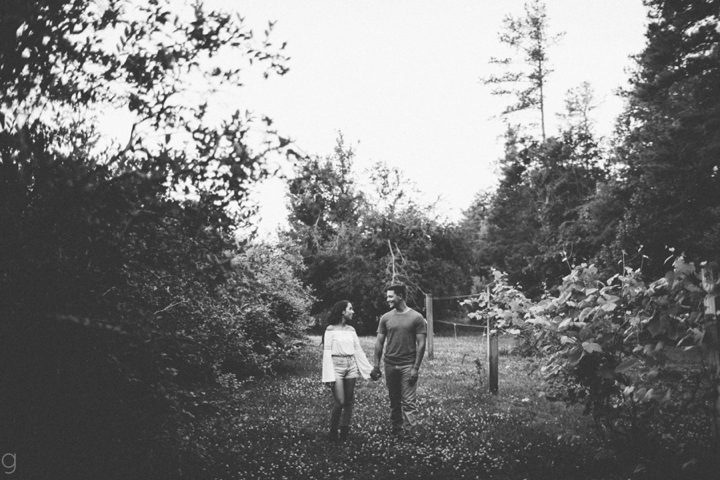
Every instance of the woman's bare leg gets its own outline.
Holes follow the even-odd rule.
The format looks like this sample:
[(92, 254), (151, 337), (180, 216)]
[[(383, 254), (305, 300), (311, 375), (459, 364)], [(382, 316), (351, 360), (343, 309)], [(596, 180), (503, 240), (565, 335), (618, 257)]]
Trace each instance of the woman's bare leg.
[(344, 398), (342, 416), (340, 422), (340, 426), (345, 427), (350, 425), (354, 404), (354, 391), (356, 383), (356, 378), (345, 378), (344, 381)]
[(345, 401), (345, 392), (344, 379), (338, 378), (336, 380), (332, 390), (334, 403), (331, 416), (330, 429), (331, 438), (333, 435), (337, 436), (337, 432)]

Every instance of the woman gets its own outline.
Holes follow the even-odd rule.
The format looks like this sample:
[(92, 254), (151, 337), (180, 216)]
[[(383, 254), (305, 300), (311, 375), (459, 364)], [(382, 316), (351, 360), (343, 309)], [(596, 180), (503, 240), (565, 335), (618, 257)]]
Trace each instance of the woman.
[(328, 319), (328, 325), (323, 336), (322, 343), (324, 347), (323, 354), (322, 382), (329, 384), (333, 392), (334, 404), (331, 416), (329, 438), (333, 442), (346, 439), (350, 430), (350, 423), (354, 401), (354, 392), (356, 380), (359, 374), (366, 379), (371, 377), (372, 367), (360, 345), (355, 329), (347, 324), (355, 314), (350, 301), (343, 300), (333, 306)]

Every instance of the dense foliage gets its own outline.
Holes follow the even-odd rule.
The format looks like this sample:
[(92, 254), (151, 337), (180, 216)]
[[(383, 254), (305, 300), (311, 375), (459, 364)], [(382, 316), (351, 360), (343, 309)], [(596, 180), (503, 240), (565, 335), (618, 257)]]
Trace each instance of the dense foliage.
[[(651, 434), (653, 423), (707, 412), (717, 438), (720, 433), (719, 353), (716, 314), (719, 194), (718, 190), (720, 99), (718, 71), (720, 50), (720, 3), (715, 1), (648, 0), (647, 47), (637, 56), (628, 91), (622, 92), (627, 102), (611, 142), (595, 137), (589, 115), (594, 104), (588, 84), (569, 92), (563, 126), (558, 135), (540, 140), (524, 134), (525, 128), (508, 128), (499, 186), (495, 191), (478, 197), (466, 214), (465, 228), (474, 232), (474, 242), (483, 262), (508, 273), (508, 285), (520, 284), (534, 303), (524, 311), (525, 321), (515, 321), (524, 351), (545, 356), (546, 396), (582, 404), (605, 430), (640, 440)], [(491, 308), (502, 300), (480, 297), (469, 302), (481, 308), (474, 315), (502, 320)], [(506, 307), (501, 310), (509, 318), (513, 308)]]
[(409, 183), (399, 171), (381, 163), (372, 168), (370, 188), (361, 191), (353, 169), (354, 152), (340, 136), (334, 154), (325, 158), (309, 158), (298, 164), (296, 175), (289, 181), (291, 230), (286, 234), (300, 247), (307, 269), (303, 278), (313, 289), (317, 298), (313, 311), (322, 320), (323, 313), (339, 300), (346, 299), (354, 304), (359, 333), (374, 333), (380, 316), (388, 310), (384, 289), (396, 281), (409, 286), (409, 305), (419, 310), (424, 310), (424, 292), (431, 292), (436, 296), (469, 293), (475, 266), (469, 236), (458, 226), (439, 221), (430, 206), (419, 204)]
[[(551, 137), (543, 144), (512, 129), (507, 133), (505, 158), (501, 162), (502, 177), (496, 190), (490, 198), (480, 196), (476, 201), (485, 205), (482, 219), (469, 219), (464, 223), (467, 229), (481, 229), (482, 234), (476, 237), (475, 244), (483, 262), (508, 273), (511, 282), (523, 284), (529, 296), (537, 296), (546, 288), (553, 288), (572, 263), (592, 258), (601, 249), (604, 238), (592, 234), (590, 222), (596, 211), (587, 204), (601, 187), (608, 174), (600, 168), (600, 149), (591, 133), (573, 129), (566, 130), (560, 138)], [(481, 205), (475, 205), (477, 211)]]
[(685, 444), (668, 435), (658, 436), (658, 430), (675, 429), (693, 419), (702, 421), (707, 431), (715, 434), (714, 449), (720, 448), (720, 349), (715, 301), (720, 288), (717, 264), (695, 265), (678, 256), (666, 275), (652, 282), (644, 281), (640, 271), (626, 266), (623, 273), (605, 279), (595, 266), (584, 264), (574, 268), (558, 288), (559, 296), (548, 296), (537, 302), (530, 301), (498, 271), (484, 294), (463, 302), (475, 310), (470, 316), (492, 321), (493, 330), (511, 333), (517, 337), (518, 353), (536, 360), (544, 379), (539, 389), (544, 399), (584, 405), (584, 413), (591, 416), (599, 430), (614, 441), (619, 441), (637, 453), (636, 462), (660, 441), (671, 446), (688, 466), (698, 461), (699, 452), (687, 449)]
[[(648, 0), (647, 46), (635, 59), (635, 69), (630, 79), (630, 88), (623, 92), (627, 107), (618, 120), (615, 135), (609, 143), (593, 134), (591, 114), (594, 105), (591, 87), (586, 84), (570, 91), (563, 119), (567, 120), (558, 134), (541, 140), (526, 134), (528, 125), (508, 128), (505, 156), (500, 160), (500, 185), (491, 195), (478, 197), (479, 204), (468, 210), (466, 225), (477, 231), (477, 247), (485, 263), (507, 272), (512, 282), (519, 282), (530, 296), (538, 297), (545, 288), (556, 288), (559, 279), (582, 262), (594, 263), (607, 277), (616, 272), (620, 257), (652, 278), (664, 274), (664, 260), (675, 250), (694, 262), (718, 258), (718, 186), (720, 114), (719, 66), (720, 39), (717, 1)], [(484, 211), (479, 221), (477, 211)]]
[[(594, 266), (581, 265), (565, 278), (558, 297), (544, 299), (529, 310), (533, 317), (527, 321), (542, 327), (538, 340), (549, 357), (545, 373), (555, 393), (570, 403), (582, 402), (590, 413), (606, 428), (640, 438), (650, 424), (641, 420), (669, 400), (673, 392), (693, 392), (681, 414), (693, 414), (697, 403), (706, 403), (715, 424), (718, 412), (713, 413), (712, 400), (717, 396), (718, 352), (715, 312), (707, 309), (707, 300), (714, 303), (717, 287), (712, 266), (697, 269), (680, 258), (675, 260), (673, 269), (664, 277), (647, 285), (638, 271), (627, 268), (623, 274), (603, 280)], [(702, 390), (687, 388), (697, 380), (692, 375), (675, 379), (670, 373), (674, 365), (668, 364), (667, 346), (684, 347), (682, 353), (694, 358), (698, 349), (705, 360), (700, 377), (706, 380)]]
[[(296, 279), (303, 266), (294, 250), (237, 243), (231, 230), (252, 212), (245, 206), (250, 185), (268, 174), (263, 159), (268, 150), (281, 150), (288, 142), (270, 130), (257, 152), (248, 136), (254, 122), (239, 113), (215, 122), (203, 95), (195, 95), (199, 78), (208, 89), (238, 86), (242, 64), (220, 60), (231, 51), (236, 58), (267, 63), (266, 73), (284, 73), (284, 59), (268, 40), (256, 40), (237, 18), (205, 10), (200, 4), (182, 9), (165, 1), (26, 0), (5, 2), (0, 20), (0, 156), (0, 378), (2, 397), (0, 452), (15, 452), (22, 478), (203, 478), (212, 454), (189, 439), (199, 417), (222, 408), (213, 398), (236, 378), (266, 372), (293, 353), (305, 325), (311, 296)], [(135, 120), (128, 138), (120, 146), (93, 128), (103, 111), (124, 112)]]
[(644, 254), (649, 258), (645, 265), (656, 275), (661, 274), (668, 246), (684, 253), (692, 260), (716, 259), (720, 253), (718, 238), (720, 203), (720, 67), (720, 1), (651, 0), (646, 2), (650, 10), (646, 49), (637, 56), (637, 69), (631, 78), (631, 89), (625, 93), (628, 107), (619, 124), (620, 145), (615, 160), (622, 171), (621, 177), (627, 201), (616, 235), (615, 258), (620, 250), (635, 251), (642, 245)]

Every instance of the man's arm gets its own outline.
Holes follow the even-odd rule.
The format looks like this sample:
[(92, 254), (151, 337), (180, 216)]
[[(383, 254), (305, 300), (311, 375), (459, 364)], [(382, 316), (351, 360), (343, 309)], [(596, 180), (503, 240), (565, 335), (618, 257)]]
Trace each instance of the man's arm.
[(378, 333), (376, 339), (374, 351), (374, 356), (376, 369), (377, 367), (378, 369), (381, 361), (384, 348), (384, 344), (386, 335), (384, 334)]
[(419, 369), (423, 359), (426, 346), (426, 334), (416, 334), (416, 358), (412, 368), (410, 372), (410, 382), (414, 383), (418, 380)]
[(379, 368), (382, 357), (384, 347), (385, 337), (387, 335), (378, 333), (376, 339), (374, 353), (375, 365), (371, 373), (371, 379), (375, 380), (379, 379), (381, 375), (380, 368)]
[(416, 358), (414, 368), (419, 369), (423, 359), (426, 346), (426, 334), (416, 334)]

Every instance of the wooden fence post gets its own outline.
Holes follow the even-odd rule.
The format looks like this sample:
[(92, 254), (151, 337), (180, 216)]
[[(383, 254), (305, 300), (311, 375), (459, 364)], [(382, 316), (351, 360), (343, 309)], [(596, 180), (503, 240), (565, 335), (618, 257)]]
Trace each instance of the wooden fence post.
[[(492, 332), (492, 319), (490, 315), (487, 316), (487, 353), (488, 375), (488, 382), (489, 390), (493, 395), (498, 393), (499, 376), (498, 367), (499, 362), (498, 339), (497, 334)], [(486, 291), (486, 296), (488, 308), (489, 308), (490, 298), (489, 286)]]
[(499, 353), (498, 350), (498, 341), (497, 334), (491, 332), (490, 325), (492, 319), (488, 318), (488, 330), (487, 341), (488, 361), (487, 359), (488, 367), (488, 379), (489, 391), (494, 394), (498, 394), (498, 385), (499, 381), (498, 368)]
[(425, 297), (427, 326), (427, 337), (426, 341), (428, 357), (430, 360), (434, 360), (434, 339), (433, 316), (433, 300), (432, 293), (426, 293)]

